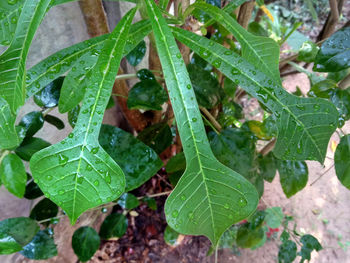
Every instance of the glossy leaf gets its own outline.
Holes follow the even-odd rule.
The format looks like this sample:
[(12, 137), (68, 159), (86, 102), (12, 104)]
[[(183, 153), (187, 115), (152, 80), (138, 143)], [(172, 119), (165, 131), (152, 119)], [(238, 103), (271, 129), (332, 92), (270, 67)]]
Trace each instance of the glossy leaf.
[(287, 161), (289, 160), (284, 161), (278, 160), (277, 165), (280, 177), (280, 181), (283, 191), (288, 198), (294, 195), (305, 187), (307, 183), (308, 179), (308, 171), (307, 164), (302, 161)]
[(209, 5), (204, 3), (198, 3), (198, 2), (190, 6), (203, 11), (211, 16), (215, 20), (219, 23), (223, 25), (227, 30), (233, 34), (236, 39), (240, 42), (242, 51), (242, 56), (250, 63), (256, 65), (257, 68), (271, 78), (277, 83), (280, 84), (281, 83), (279, 71), (279, 47), (277, 43), (273, 40), (271, 38), (256, 36), (248, 32), (242, 27), (241, 27), (236, 20), (224, 11), (214, 6)]
[(31, 137), (38, 131), (43, 127), (44, 123), (44, 118), (42, 112), (38, 111), (34, 111), (29, 113), (24, 116), (23, 117), (19, 123), (19, 125), (23, 127), (25, 131), (26, 137)]
[(47, 85), (39, 92), (34, 96), (34, 100), (37, 105), (41, 107), (49, 108), (56, 107), (58, 104), (59, 99), (60, 95), (60, 91), (64, 80), (64, 77), (59, 77)]
[(148, 127), (140, 132), (137, 137), (137, 138), (150, 147), (158, 154), (162, 153), (163, 151), (171, 145), (173, 138), (173, 136), (170, 128), (168, 124), (166, 123), (158, 123)]
[(33, 180), (28, 183), (27, 181), (27, 183), (25, 191), (24, 198), (31, 200), (38, 198), (39, 197), (44, 195), (36, 183)]
[(313, 70), (323, 72), (336, 72), (350, 67), (350, 27), (345, 27), (335, 33), (323, 43), (317, 55), (315, 60), (315, 64)]
[(192, 85), (195, 92), (197, 101), (199, 105), (204, 107), (210, 109), (214, 107), (220, 103), (223, 96), (223, 92), (219, 85), (218, 80), (212, 75), (205, 70), (200, 67), (193, 64), (188, 64), (187, 69)]
[(0, 171), (1, 181), (9, 192), (18, 197), (21, 198), (24, 196), (25, 189), (27, 180), (27, 176), (24, 165), (21, 159), (15, 154), (7, 154), (2, 160), (0, 167)]
[(290, 240), (285, 241), (287, 242), (283, 242), (281, 246), (279, 247), (278, 258), (279, 263), (292, 263), (296, 257), (297, 255), (297, 248), (296, 243)]
[(20, 139), (17, 134), (17, 131), (15, 127), (16, 116), (11, 112), (10, 106), (5, 99), (0, 97), (0, 149), (12, 149), (14, 148), (20, 144)]
[(266, 214), (265, 219), (266, 223), (269, 227), (274, 229), (280, 227), (283, 221), (284, 215), (281, 207), (270, 207), (265, 210)]
[(125, 193), (119, 198), (117, 203), (124, 209), (131, 210), (139, 206), (140, 203), (136, 196), (132, 194), (128, 193)]
[(57, 255), (57, 249), (53, 239), (52, 233), (52, 229), (47, 229), (43, 230), (40, 230), (34, 237), (31, 241), (31, 242), (24, 246), (22, 251), (20, 251), (21, 254), (27, 258), (37, 260), (43, 260), (51, 258)]
[(22, 246), (28, 244), (39, 230), (39, 227), (35, 221), (29, 218), (25, 217), (19, 217), (17, 218), (10, 218), (0, 221), (0, 254), (10, 254), (22, 250)]
[(18, 108), (24, 104), (25, 94), (25, 87), (26, 71), (25, 69), (26, 59), (30, 45), (36, 30), (41, 22), (49, 5), (52, 0), (27, 0), (23, 6), (23, 10), (18, 20), (19, 27), (16, 28), (14, 39), (9, 47), (0, 57), (0, 97), (3, 97), (9, 104), (12, 111), (16, 112)]
[(262, 228), (251, 229), (248, 224), (245, 224), (239, 227), (237, 234), (237, 237), (236, 241), (238, 246), (245, 248), (251, 248), (259, 244), (263, 239), (265, 234)]
[(80, 112), (80, 107), (78, 104), (77, 106), (73, 108), (73, 109), (69, 111), (67, 115), (68, 115), (68, 121), (72, 128), (74, 128), (78, 119), (78, 116)]
[(72, 133), (62, 141), (37, 153), (31, 158), (30, 165), (33, 177), (47, 197), (61, 207), (67, 213), (73, 225), (83, 212), (89, 209), (116, 199), (121, 195), (125, 187), (125, 178), (122, 170), (103, 149), (98, 142), (98, 137), (105, 109), (108, 102), (119, 67), (131, 22), (136, 10), (134, 8), (124, 16), (106, 41), (91, 75), (91, 86), (87, 89), (77, 123)]
[(346, 89), (347, 90), (336, 89), (330, 92), (330, 99), (337, 108), (339, 112), (340, 116), (339, 117), (338, 127), (342, 127), (344, 125), (344, 121), (350, 119), (350, 88)]
[(81, 227), (74, 232), (72, 239), (72, 247), (75, 253), (78, 257), (80, 261), (85, 262), (91, 259), (91, 258), (95, 253), (98, 249), (100, 244), (100, 238), (98, 234), (93, 228), (86, 226), (85, 227)]
[(174, 230), (169, 226), (166, 226), (164, 233), (164, 240), (167, 244), (171, 246), (175, 246), (177, 244), (177, 240), (179, 235), (179, 233)]
[(49, 123), (57, 128), (57, 129), (61, 130), (65, 128), (65, 125), (63, 121), (57, 117), (52, 115), (46, 115), (44, 118), (44, 120), (48, 123)]
[(46, 219), (55, 217), (58, 213), (58, 209), (57, 205), (50, 200), (46, 198), (44, 198), (34, 206), (35, 207), (31, 210), (30, 215), (29, 217), (37, 221), (40, 221)]
[(336, 149), (334, 157), (334, 162), (336, 174), (340, 182), (346, 187), (350, 190), (350, 158), (349, 160), (350, 152), (350, 135), (346, 135), (341, 138), (341, 139)]
[(270, 153), (264, 156), (258, 156), (259, 172), (259, 173), (264, 179), (265, 180), (271, 183), (273, 180), (276, 174), (277, 168), (276, 169), (275, 159), (272, 153), (270, 151)]
[(130, 109), (157, 110), (162, 110), (162, 106), (168, 99), (167, 93), (158, 82), (151, 80), (143, 80), (143, 81), (136, 83), (131, 89), (128, 94), (127, 106)]
[(314, 62), (315, 59), (319, 49), (317, 45), (311, 41), (308, 41), (304, 42), (298, 53), (298, 60), (301, 61), (307, 62), (309, 63)]
[(258, 199), (256, 191), (252, 185), (240, 175), (223, 165), (214, 157), (207, 139), (193, 89), (180, 52), (170, 30), (155, 3), (150, 0), (146, 0), (147, 11), (154, 33), (157, 48), (175, 116), (186, 159), (187, 166), (185, 172), (168, 198), (165, 205), (165, 214), (169, 226), (180, 233), (196, 235), (205, 235), (216, 245), (224, 231), (234, 223), (250, 215), (256, 208)]
[(305, 235), (304, 235), (300, 238), (300, 242), (304, 245), (301, 248), (300, 255), (302, 258), (300, 262), (302, 263), (306, 260), (308, 260), (308, 262), (311, 258), (311, 254), (313, 250), (320, 251), (322, 248), (321, 244), (318, 241), (314, 236), (307, 234)]
[[(104, 44), (104, 41), (109, 38), (109, 34), (108, 34), (90, 39), (61, 50), (43, 60), (29, 70), (27, 74), (27, 91), (26, 100), (38, 92), (52, 81), (62, 75), (73, 67), (76, 60), (88, 53), (95, 54), (99, 54)], [(123, 53), (124, 55), (131, 51), (141, 40), (151, 32), (151, 24), (147, 20), (143, 20), (132, 25), (130, 31), (126, 45)], [(85, 67), (88, 66), (85, 62)]]
[(48, 142), (40, 138), (32, 137), (31, 138), (27, 138), (23, 141), (19, 147), (17, 147), (15, 151), (18, 156), (22, 159), (26, 161), (30, 161), (31, 157), (37, 152), (41, 150), (50, 146), (51, 144)]
[(83, 83), (88, 80), (88, 75), (91, 74), (91, 70), (96, 63), (98, 58), (99, 52), (93, 50), (80, 57), (75, 63), (65, 78), (62, 87), (58, 104), (60, 113), (64, 113), (70, 111), (79, 104), (82, 100), (84, 96), (88, 83)]
[(137, 77), (142, 81), (143, 80), (152, 80), (156, 81), (156, 79), (154, 75), (150, 70), (146, 69), (142, 69), (136, 72), (138, 73), (136, 73)]
[(172, 28), (175, 37), (215, 66), (228, 77), (239, 85), (273, 112), (278, 130), (277, 139), (274, 150), (275, 157), (294, 160), (317, 160), (322, 163), (325, 157), (329, 139), (335, 130), (337, 125), (338, 114), (333, 104), (323, 99), (311, 98), (300, 98), (290, 94), (277, 84), (270, 78), (261, 72), (255, 67), (233, 52), (214, 42), (190, 32), (177, 28)]
[(99, 235), (104, 239), (117, 238), (122, 237), (125, 233), (127, 229), (128, 224), (128, 220), (125, 215), (117, 213), (113, 213), (106, 217), (106, 218), (102, 224), (100, 230)]
[(172, 173), (180, 171), (184, 171), (186, 167), (186, 163), (185, 156), (183, 152), (180, 153), (174, 156), (170, 159), (166, 165), (166, 169), (167, 173)]
[(260, 25), (261, 24), (255, 21), (254, 21), (250, 23), (249, 22), (248, 28), (248, 32), (249, 32), (255, 35), (265, 37), (269, 37), (269, 35), (267, 31)]
[(129, 63), (133, 66), (137, 66), (142, 60), (146, 53), (146, 45), (145, 41), (141, 41), (131, 52), (126, 55), (126, 58)]
[(99, 137), (99, 143), (103, 148), (121, 168), (125, 174), (126, 182), (125, 191), (130, 191), (140, 186), (152, 177), (163, 165), (163, 164), (156, 152), (138, 140), (131, 134), (124, 131), (116, 127), (106, 125), (102, 125)]

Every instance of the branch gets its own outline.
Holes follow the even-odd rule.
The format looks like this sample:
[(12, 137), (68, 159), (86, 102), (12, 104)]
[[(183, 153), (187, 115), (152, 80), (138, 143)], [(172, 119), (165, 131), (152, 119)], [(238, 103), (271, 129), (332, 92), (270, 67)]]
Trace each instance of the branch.
[(322, 40), (331, 36), (334, 32), (340, 16), (344, 1), (345, 0), (329, 0), (329, 3), (331, 11), (330, 12), (322, 29), (319, 35), (318, 36), (318, 41)]
[(350, 87), (350, 74), (348, 74), (344, 79), (339, 82), (338, 87), (341, 89), (345, 89), (349, 87)]
[(249, 1), (251, 2), (247, 2), (242, 5), (241, 5), (237, 21), (242, 27), (247, 28), (252, 15), (253, 10), (255, 6), (255, 1)]

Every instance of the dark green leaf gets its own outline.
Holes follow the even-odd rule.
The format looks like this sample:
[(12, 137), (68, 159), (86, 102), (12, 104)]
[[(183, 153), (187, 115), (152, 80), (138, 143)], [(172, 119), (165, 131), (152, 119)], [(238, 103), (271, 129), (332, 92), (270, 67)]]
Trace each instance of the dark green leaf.
[(129, 210), (131, 210), (139, 206), (140, 203), (136, 196), (132, 195), (134, 194), (127, 193), (125, 193), (119, 198), (117, 203), (124, 209)]
[(58, 129), (60, 130), (64, 129), (65, 126), (63, 121), (60, 119), (52, 115), (46, 115), (44, 118), (44, 120), (54, 126)]
[(313, 70), (323, 72), (335, 72), (350, 67), (350, 27), (345, 27), (335, 33), (323, 43), (317, 55), (315, 60), (315, 64)]
[(174, 230), (173, 230), (168, 224), (164, 232), (164, 240), (167, 244), (171, 246), (175, 246), (176, 245), (179, 234), (179, 233)]
[(308, 262), (311, 258), (311, 254), (313, 250), (320, 251), (322, 248), (321, 244), (318, 241), (314, 236), (307, 234), (308, 235), (303, 235), (300, 239), (300, 241), (303, 245), (300, 252), (299, 253), (302, 258), (300, 262), (302, 263), (306, 260), (308, 260)]
[(253, 164), (255, 148), (255, 141), (251, 133), (241, 129), (233, 128), (227, 128), (223, 130), (219, 135), (214, 132), (210, 132), (208, 135), (209, 141), (214, 154), (218, 159), (222, 163), (227, 166), (246, 177), (250, 172), (252, 168)]
[(316, 83), (313, 85), (312, 86), (308, 93), (308, 96), (313, 97), (330, 98), (331, 95), (333, 90), (337, 88), (337, 82), (334, 81), (329, 79), (325, 79)]
[(68, 113), (68, 121), (72, 128), (74, 128), (77, 121), (80, 110), (80, 106), (78, 105), (70, 111)]
[(142, 69), (138, 71), (137, 70), (137, 74), (136, 72), (138, 78), (142, 81), (143, 80), (152, 80), (156, 81), (156, 79), (154, 75), (150, 70), (146, 69)]
[(258, 158), (259, 169), (259, 173), (264, 179), (265, 180), (271, 183), (275, 177), (277, 168), (276, 169), (275, 159), (272, 153), (270, 151), (270, 153), (264, 156), (259, 155)]
[(27, 183), (24, 196), (27, 199), (32, 200), (37, 198), (43, 195), (42, 191), (40, 189), (36, 183), (33, 180), (29, 183)]
[(281, 207), (270, 207), (265, 210), (266, 214), (265, 220), (267, 225), (271, 228), (279, 228), (282, 223), (284, 216), (283, 212)]
[(2, 160), (0, 167), (0, 171), (1, 181), (9, 192), (18, 197), (21, 198), (24, 196), (25, 188), (26, 186), (27, 176), (24, 165), (21, 159), (15, 154), (7, 154)]
[(25, 217), (20, 217), (16, 218), (11, 218), (1, 221), (0, 222), (0, 254), (10, 254), (22, 250), (22, 246), (28, 244), (39, 230), (39, 227), (35, 221), (29, 218)]
[(248, 28), (248, 32), (249, 32), (255, 35), (265, 37), (269, 37), (268, 33), (258, 22), (252, 21), (254, 22), (249, 23)]
[(150, 197), (146, 197), (142, 199), (144, 200), (142, 201), (146, 202), (146, 203), (151, 210), (156, 211), (157, 209), (157, 204), (155, 199)]
[(20, 144), (20, 140), (17, 134), (17, 131), (15, 127), (16, 115), (11, 112), (10, 106), (4, 98), (0, 97), (0, 128), (1, 126), (0, 133), (0, 149), (12, 149), (19, 145)]
[(314, 61), (318, 52), (319, 49), (317, 45), (311, 41), (305, 41), (302, 46), (299, 50), (298, 56), (298, 60), (310, 63)]
[(125, 216), (125, 215), (117, 213), (113, 213), (106, 217), (106, 218), (102, 224), (100, 230), (99, 234), (101, 238), (106, 239), (122, 237), (125, 233), (127, 229), (128, 224), (128, 220)]
[(126, 181), (126, 191), (130, 191), (138, 187), (144, 183), (149, 179), (162, 167), (163, 163), (154, 151), (140, 141), (136, 139), (133, 135), (113, 126), (106, 125), (102, 125), (99, 137), (99, 143), (104, 149), (119, 165), (122, 169), (125, 175)]
[(27, 137), (15, 151), (18, 156), (22, 159), (26, 161), (30, 161), (31, 157), (37, 152), (51, 145), (50, 143), (40, 138), (32, 137), (28, 138)]
[(64, 77), (59, 77), (50, 83), (34, 96), (34, 100), (37, 105), (41, 107), (49, 108), (56, 107), (58, 104), (60, 95), (60, 91), (64, 81)]
[(239, 247), (247, 248), (251, 248), (255, 246), (261, 242), (264, 238), (265, 233), (263, 229), (261, 228), (251, 229), (248, 224), (243, 224), (245, 225), (241, 225), (239, 229), (238, 229), (236, 242)]
[(296, 243), (290, 240), (285, 241), (287, 242), (283, 242), (281, 246), (279, 247), (278, 258), (279, 263), (292, 263), (296, 257), (297, 255), (297, 248)]
[(129, 63), (133, 66), (137, 66), (142, 60), (145, 55), (146, 51), (146, 44), (144, 40), (142, 40), (130, 53), (126, 55), (126, 58)]
[(184, 171), (186, 167), (186, 161), (185, 156), (183, 152), (180, 153), (174, 156), (170, 159), (166, 165), (166, 172), (168, 173), (172, 173), (180, 171)]
[(35, 205), (35, 207), (31, 210), (30, 214), (30, 218), (35, 219), (33, 220), (39, 221), (50, 218), (55, 217), (58, 213), (58, 209), (57, 205), (50, 200), (46, 198), (44, 199), (43, 199)]
[(167, 123), (160, 123), (153, 125), (145, 129), (138, 134), (137, 138), (153, 149), (154, 149), (157, 154), (161, 153), (168, 147), (172, 144), (173, 136), (170, 128)]
[(26, 132), (26, 137), (31, 137), (38, 131), (43, 127), (44, 123), (44, 118), (41, 112), (39, 111), (34, 111), (27, 114), (23, 117), (19, 123), (19, 125), (23, 127)]
[(212, 75), (205, 70), (200, 67), (193, 64), (188, 64), (187, 68), (191, 81), (193, 87), (196, 95), (197, 100), (199, 105), (204, 107), (210, 109), (214, 107), (220, 103), (223, 96), (223, 90), (220, 88), (218, 80)]
[(329, 72), (327, 75), (327, 79), (329, 79), (333, 80), (338, 83), (340, 81), (346, 77), (350, 72), (350, 69), (346, 69), (336, 72)]
[(305, 187), (307, 183), (308, 179), (308, 169), (307, 164), (303, 161), (291, 161), (287, 160), (283, 161), (281, 160), (277, 160), (277, 165), (280, 177), (280, 182), (283, 190), (285, 194), (288, 198), (294, 195)]
[(191, 58), (190, 63), (205, 70), (205, 71), (210, 72), (213, 68), (213, 66), (207, 62), (197, 54), (195, 53), (194, 53)]
[(342, 137), (336, 149), (334, 157), (334, 163), (337, 177), (342, 184), (350, 190), (350, 157), (349, 159), (350, 153), (350, 136), (349, 134)]
[(144, 80), (139, 82), (133, 86), (128, 95), (127, 105), (129, 109), (157, 110), (161, 110), (162, 108), (161, 106), (168, 100), (168, 96), (166, 92), (158, 82), (151, 80)]
[(168, 175), (169, 180), (171, 184), (175, 187), (177, 184), (179, 180), (185, 171), (186, 170), (180, 170), (182, 171), (178, 171)]
[(249, 229), (253, 230), (258, 228), (262, 227), (263, 224), (266, 216), (266, 212), (262, 210), (257, 210), (253, 215), (248, 218), (249, 226), (248, 224)]
[(111, 96), (106, 107), (106, 109), (109, 109), (115, 106), (115, 102), (112, 96)]
[(236, 246), (237, 233), (238, 229), (237, 225), (233, 225), (225, 231), (223, 235), (221, 237), (219, 243), (219, 247), (222, 248), (227, 248), (231, 249), (235, 246)]
[(285, 229), (280, 236), (280, 241), (281, 239), (282, 243), (285, 243), (290, 237), (290, 235)]
[(72, 247), (75, 253), (78, 257), (80, 261), (84, 262), (89, 260), (95, 253), (98, 249), (100, 244), (100, 238), (98, 234), (93, 228), (86, 226), (82, 227), (81, 227), (74, 232), (72, 239)]
[(346, 89), (347, 90), (335, 89), (331, 94), (331, 98), (330, 98), (333, 103), (337, 108), (339, 112), (340, 116), (339, 115), (338, 127), (342, 127), (344, 125), (344, 121), (350, 119), (350, 88)]

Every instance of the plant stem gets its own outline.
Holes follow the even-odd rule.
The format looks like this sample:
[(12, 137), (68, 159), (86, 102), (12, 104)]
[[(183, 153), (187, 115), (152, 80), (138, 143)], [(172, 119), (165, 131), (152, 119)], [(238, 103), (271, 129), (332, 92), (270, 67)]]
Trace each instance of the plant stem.
[(143, 196), (136, 198), (139, 200), (143, 199), (143, 198), (147, 197), (151, 198), (156, 197), (167, 195), (168, 195), (173, 191), (167, 191), (159, 193), (148, 195)]
[(334, 163), (325, 171), (316, 179), (309, 185), (311, 186), (313, 185), (319, 180), (334, 167)]
[(273, 150), (276, 140), (275, 138), (273, 139), (267, 144), (266, 144), (260, 152), (260, 155), (261, 153), (264, 157), (266, 155)]
[(45, 219), (44, 220), (38, 221), (36, 222), (39, 224), (50, 221), (55, 218), (62, 218), (66, 216), (67, 215), (61, 215), (57, 216)]
[(55, 109), (54, 107), (52, 108), (48, 108), (42, 111), (42, 113), (44, 117), (48, 115), (49, 113)]
[(200, 109), (206, 116), (216, 129), (217, 130), (220, 132), (222, 129), (221, 125), (220, 125), (207, 109), (203, 107), (200, 107)]

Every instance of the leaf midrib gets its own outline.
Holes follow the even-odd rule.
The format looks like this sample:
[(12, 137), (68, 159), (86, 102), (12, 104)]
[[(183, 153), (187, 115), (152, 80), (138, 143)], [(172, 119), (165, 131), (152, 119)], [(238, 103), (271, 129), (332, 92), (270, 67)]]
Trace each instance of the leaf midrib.
[[(320, 158), (322, 159), (322, 155), (320, 150), (318, 146), (315, 142), (315, 141), (304, 125), (290, 109), (279, 101), (276, 96), (263, 86), (260, 85), (259, 82), (255, 81), (254, 78), (249, 77), (246, 73), (247, 72), (241, 71), (238, 67), (234, 67), (241, 72), (241, 74), (253, 82), (260, 88), (267, 92), (277, 103), (278, 104), (290, 114), (298, 124), (302, 126), (308, 136), (316, 148), (318, 152)], [(201, 46), (210, 51), (215, 58), (219, 58), (221, 60), (225, 63), (229, 65), (231, 64), (225, 57), (229, 55), (220, 56), (216, 55), (216, 52), (208, 49), (207, 47), (203, 46), (200, 42), (196, 42), (192, 41), (193, 40), (183, 34), (182, 37), (186, 38), (193, 43), (199, 46)], [(282, 91), (285, 92), (284, 89), (281, 88)], [(288, 96), (293, 96), (289, 94), (288, 92)]]
[[(166, 53), (168, 57), (168, 61), (170, 62), (171, 68), (177, 84), (176, 88), (177, 88), (181, 97), (181, 101), (189, 126), (191, 134), (191, 136), (196, 153), (201, 175), (204, 183), (210, 209), (211, 216), (212, 220), (211, 219), (213, 230), (212, 228), (214, 240), (216, 240), (216, 236), (214, 220), (213, 209), (211, 205), (210, 197), (208, 188), (206, 184), (206, 180), (204, 176), (203, 166), (201, 160), (195, 136), (191, 125), (191, 121), (189, 117), (189, 114), (187, 110), (187, 107), (184, 102), (184, 98), (180, 88), (179, 88), (181, 85), (178, 79), (176, 72), (175, 66), (172, 60), (171, 54), (169, 51), (169, 47), (166, 40), (165, 42), (164, 40), (164, 44), (166, 51)], [(155, 19), (163, 39), (166, 39), (162, 29), (157, 19)], [(153, 9), (153, 13), (155, 14), (152, 4), (149, 4), (149, 7)], [(145, 1), (149, 1), (151, 0), (147, 0)]]

